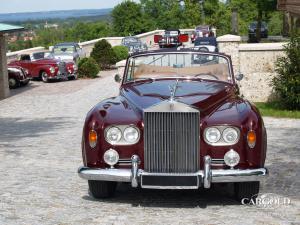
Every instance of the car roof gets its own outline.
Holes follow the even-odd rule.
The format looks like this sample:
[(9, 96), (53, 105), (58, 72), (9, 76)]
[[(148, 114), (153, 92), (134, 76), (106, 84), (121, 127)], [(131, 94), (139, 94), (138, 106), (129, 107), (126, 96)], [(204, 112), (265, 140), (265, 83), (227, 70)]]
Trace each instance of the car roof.
[(169, 28), (164, 31), (176, 31), (180, 32), (180, 30), (178, 29), (173, 28)]
[[(145, 55), (150, 54), (168, 53), (172, 53), (176, 52), (181, 53), (179, 52), (186, 53), (192, 52), (199, 53), (199, 50), (194, 49), (190, 48), (183, 48), (179, 49), (173, 48), (168, 48), (170, 49), (166, 49), (150, 50), (142, 52), (137, 52), (132, 54), (131, 56)], [(211, 54), (223, 56), (231, 58), (230, 57), (230, 56), (223, 53), (215, 52), (200, 52), (206, 54)]]
[(66, 42), (62, 43), (59, 43), (54, 46), (59, 46), (72, 45), (70, 46), (78, 45), (78, 43), (74, 42)]

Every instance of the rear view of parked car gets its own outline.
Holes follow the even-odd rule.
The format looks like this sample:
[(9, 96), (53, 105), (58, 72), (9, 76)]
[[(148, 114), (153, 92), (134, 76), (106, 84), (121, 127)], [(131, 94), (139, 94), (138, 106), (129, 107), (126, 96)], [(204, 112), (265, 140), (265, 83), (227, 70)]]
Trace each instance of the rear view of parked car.
[[(249, 25), (248, 32), (249, 40), (256, 40), (257, 36), (256, 34), (257, 26), (257, 21), (254, 22), (253, 22)], [(261, 38), (268, 38), (268, 27), (266, 23), (267, 22), (262, 22), (261, 25), (261, 33), (260, 31)]]
[(196, 49), (200, 51), (211, 52), (218, 52), (217, 42), (215, 37), (199, 37), (195, 40), (194, 45), (194, 49)]
[(155, 35), (154, 38), (154, 42), (158, 44), (160, 48), (169, 48), (181, 46), (184, 42), (188, 42), (189, 38), (188, 34), (182, 34), (180, 30), (176, 29), (166, 29), (163, 35)]
[(130, 36), (122, 39), (122, 46), (124, 46), (128, 48), (129, 55), (130, 54), (138, 52), (147, 51), (148, 49), (147, 45), (140, 40), (139, 38), (131, 36)]
[(22, 86), (24, 86), (28, 84), (30, 80), (27, 70), (24, 69), (20, 67), (16, 66), (11, 66), (9, 67), (8, 68), (8, 74), (9, 88), (12, 89)]

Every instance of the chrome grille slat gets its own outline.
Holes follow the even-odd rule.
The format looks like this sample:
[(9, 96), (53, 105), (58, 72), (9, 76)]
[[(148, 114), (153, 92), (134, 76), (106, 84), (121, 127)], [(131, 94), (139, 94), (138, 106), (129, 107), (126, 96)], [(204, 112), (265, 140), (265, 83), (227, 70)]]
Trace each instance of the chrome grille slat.
[(144, 146), (145, 150), (144, 171), (152, 173), (192, 173), (199, 170), (199, 112), (144, 112)]

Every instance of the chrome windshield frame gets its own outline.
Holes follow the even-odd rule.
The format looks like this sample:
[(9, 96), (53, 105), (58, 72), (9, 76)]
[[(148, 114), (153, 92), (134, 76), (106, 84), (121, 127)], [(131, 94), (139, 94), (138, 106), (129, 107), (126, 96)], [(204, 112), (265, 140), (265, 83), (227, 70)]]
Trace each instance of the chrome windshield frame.
[[(141, 57), (155, 55), (160, 55), (167, 54), (165, 55), (172, 54), (187, 54), (185, 55), (198, 54), (212, 56), (216, 56), (224, 58), (228, 63), (228, 68), (229, 76), (231, 77), (231, 81), (230, 82), (222, 81), (232, 85), (235, 85), (235, 81), (232, 63), (231, 57), (230, 56), (218, 53), (208, 52), (202, 52), (190, 50), (191, 51), (182, 51), (178, 50), (180, 51), (153, 51), (140, 53), (129, 56), (127, 59), (125, 68), (122, 81), (122, 85), (125, 84), (135, 82), (133, 81), (129, 81), (127, 80), (129, 67), (130, 67), (129, 63), (131, 59), (135, 59)], [(190, 79), (193, 77), (189, 76), (178, 76), (173, 79), (183, 78), (181, 79)], [(164, 80), (165, 77), (160, 78)]]

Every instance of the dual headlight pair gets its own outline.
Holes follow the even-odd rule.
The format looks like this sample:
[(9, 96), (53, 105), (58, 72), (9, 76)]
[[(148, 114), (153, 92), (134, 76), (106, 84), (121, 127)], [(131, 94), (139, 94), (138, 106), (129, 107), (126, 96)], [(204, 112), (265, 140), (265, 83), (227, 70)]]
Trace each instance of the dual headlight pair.
[(140, 137), (140, 132), (138, 128), (136, 126), (132, 125), (128, 126), (129, 125), (120, 125), (116, 126), (112, 126), (105, 129), (105, 140), (109, 143), (113, 145), (124, 145), (135, 144), (139, 141)]
[(235, 144), (239, 141), (240, 135), (240, 131), (239, 129), (235, 127), (223, 126), (213, 126), (215, 127), (210, 127), (205, 129), (204, 134), (204, 139), (206, 142), (207, 143), (211, 145), (223, 145), (221, 146), (227, 145), (231, 145)]

